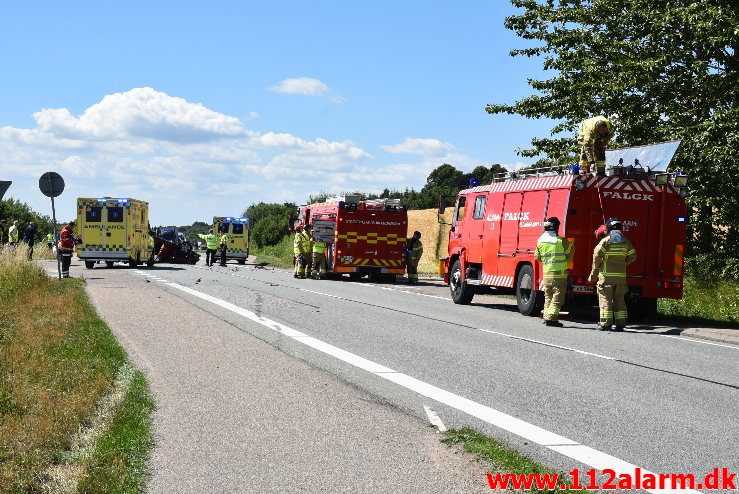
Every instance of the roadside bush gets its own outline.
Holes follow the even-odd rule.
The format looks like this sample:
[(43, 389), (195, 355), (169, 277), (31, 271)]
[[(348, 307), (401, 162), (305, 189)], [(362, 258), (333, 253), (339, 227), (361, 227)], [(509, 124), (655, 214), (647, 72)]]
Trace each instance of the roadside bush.
[(267, 246), (278, 244), (288, 233), (286, 220), (277, 216), (270, 216), (261, 219), (253, 228), (251, 232), (251, 240), (260, 248)]
[(739, 259), (733, 258), (723, 255), (715, 253), (708, 253), (686, 258), (685, 265), (685, 271), (687, 276), (702, 284), (706, 284), (715, 283), (718, 279), (722, 279), (730, 281), (739, 281)]

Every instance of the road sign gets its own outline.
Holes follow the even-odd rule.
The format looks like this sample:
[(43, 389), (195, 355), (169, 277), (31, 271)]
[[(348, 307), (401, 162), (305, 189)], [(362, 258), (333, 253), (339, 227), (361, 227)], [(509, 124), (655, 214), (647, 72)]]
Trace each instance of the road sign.
[(58, 173), (52, 172), (46, 172), (39, 178), (39, 187), (42, 193), (48, 197), (57, 197), (63, 192), (65, 185), (63, 178)]
[(0, 199), (1, 201), (4, 195), (4, 194), (12, 183), (11, 181), (0, 181)]

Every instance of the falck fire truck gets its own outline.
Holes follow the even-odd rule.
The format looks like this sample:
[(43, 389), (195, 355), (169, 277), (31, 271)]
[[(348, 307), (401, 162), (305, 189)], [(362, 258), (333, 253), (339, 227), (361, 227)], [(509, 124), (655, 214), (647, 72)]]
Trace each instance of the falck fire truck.
[(339, 275), (346, 273), (352, 278), (357, 279), (367, 275), (372, 279), (383, 279), (392, 280), (405, 273), (405, 250), (408, 221), (406, 206), (398, 199), (361, 200), (358, 196), (348, 196), (332, 198), (323, 203), (300, 206), (298, 210), (298, 217), (292, 223), (293, 228), (313, 224), (314, 238), (327, 243), (326, 258), (328, 273)]
[[(561, 222), (559, 234), (574, 243), (574, 257), (569, 267), (568, 300), (575, 302), (595, 293), (595, 287), (586, 282), (592, 266), (593, 251), (598, 241), (593, 232), (609, 218), (618, 218), (623, 223), (623, 232), (637, 250), (637, 261), (628, 267), (627, 276), (629, 288), (627, 299), (630, 316), (634, 318), (655, 313), (657, 298), (681, 299), (683, 288), (683, 260), (686, 238), (686, 217), (687, 175), (661, 172), (670, 162), (663, 157), (651, 167), (642, 168), (661, 153), (649, 147), (620, 150), (624, 156), (642, 156), (634, 160), (635, 165), (624, 166), (621, 158), (618, 165), (609, 167), (604, 177), (580, 174), (576, 167), (554, 170), (533, 170), (496, 179), (492, 184), (462, 190), (457, 196), (449, 236), (448, 258), (444, 260), (444, 280), (449, 285), (453, 302), (467, 305), (482, 287), (515, 288), (519, 312), (525, 315), (538, 315), (543, 307), (542, 265), (534, 260), (534, 252), (546, 218), (556, 216)], [(670, 159), (678, 143), (666, 149)]]

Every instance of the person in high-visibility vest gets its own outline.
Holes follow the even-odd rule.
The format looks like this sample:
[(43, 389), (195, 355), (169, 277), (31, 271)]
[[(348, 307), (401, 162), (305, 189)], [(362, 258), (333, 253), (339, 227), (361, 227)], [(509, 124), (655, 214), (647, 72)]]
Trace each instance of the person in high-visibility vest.
[(70, 221), (60, 232), (58, 247), (58, 252), (61, 257), (61, 272), (63, 278), (70, 278), (69, 271), (71, 260), (75, 245), (79, 241), (74, 236), (75, 221)]
[(595, 117), (584, 120), (579, 127), (578, 138), (578, 142), (581, 146), (580, 161), (580, 168), (585, 171), (589, 165), (591, 171), (595, 172), (599, 176), (605, 176), (605, 152), (608, 143), (615, 133), (614, 125), (604, 116), (600, 115)]
[(20, 239), (19, 221), (15, 220), (8, 230), (8, 244), (12, 252), (16, 249)]
[(313, 277), (318, 280), (322, 279), (327, 268), (326, 265), (326, 243), (314, 237), (312, 249), (313, 273)]
[(615, 321), (615, 331), (624, 331), (628, 316), (625, 299), (628, 289), (626, 274), (627, 266), (634, 262), (637, 257), (636, 252), (632, 244), (622, 233), (622, 222), (612, 217), (605, 223), (607, 234), (594, 249), (592, 269), (589, 278), (589, 282), (597, 284), (600, 314), (598, 329), (602, 331), (611, 330)]
[(199, 238), (200, 238), (206, 242), (206, 266), (212, 266), (215, 258), (219, 243), (218, 238), (215, 234), (213, 229), (211, 229), (208, 234), (198, 234)]
[(230, 237), (227, 233), (223, 233), (220, 239), (220, 247), (221, 251), (220, 264), (222, 266), (226, 266), (226, 260), (227, 256), (228, 244), (230, 241)]
[(423, 252), (423, 246), (420, 240), (422, 234), (418, 231), (415, 231), (413, 235), (410, 239), (407, 239), (406, 246), (406, 261), (409, 284), (418, 284), (418, 273), (417, 269)]
[(55, 235), (53, 231), (50, 231), (46, 236), (46, 243), (50, 250), (52, 250), (55, 242)]
[(304, 252), (303, 231), (303, 227), (299, 225), (295, 227), (295, 233), (293, 241), (294, 261), (294, 278), (305, 278), (305, 271), (306, 253)]
[(313, 237), (313, 228), (312, 224), (307, 224), (304, 229), (303, 234), (303, 251), (305, 254), (306, 263), (305, 278), (312, 278), (312, 254), (314, 242)]
[(538, 239), (534, 257), (542, 263), (543, 270), (544, 304), (542, 315), (546, 326), (563, 327), (563, 325), (559, 320), (559, 315), (565, 296), (569, 272), (568, 267), (574, 253), (574, 246), (565, 238), (558, 235), (560, 220), (556, 217), (551, 217), (544, 222), (544, 232)]

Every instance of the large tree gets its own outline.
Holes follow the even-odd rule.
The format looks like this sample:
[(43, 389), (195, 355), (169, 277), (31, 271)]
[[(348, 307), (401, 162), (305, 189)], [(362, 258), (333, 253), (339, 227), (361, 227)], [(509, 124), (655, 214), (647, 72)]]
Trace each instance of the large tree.
[(566, 163), (575, 160), (577, 150), (574, 135), (578, 123), (589, 116), (604, 114), (614, 119), (617, 129), (614, 146), (631, 146), (677, 139), (684, 140), (671, 167), (688, 171), (692, 178), (689, 202), (695, 252), (721, 251), (732, 256), (739, 256), (739, 198), (735, 183), (739, 178), (739, 61), (739, 3), (734, 0), (557, 0), (510, 0), (523, 11), (505, 19), (505, 26), (532, 43), (528, 47), (512, 50), (511, 56), (539, 57), (549, 79), (530, 79), (529, 83), (535, 93), (511, 104), (489, 104), (485, 110), (492, 114), (505, 113), (535, 118), (546, 117), (558, 121), (549, 135), (532, 138), (532, 148), (518, 151), (522, 156), (539, 157), (541, 164)]

